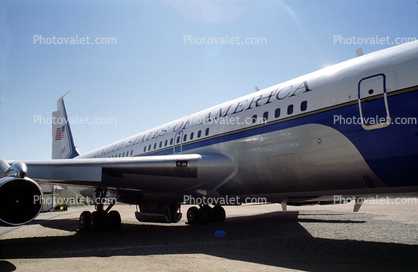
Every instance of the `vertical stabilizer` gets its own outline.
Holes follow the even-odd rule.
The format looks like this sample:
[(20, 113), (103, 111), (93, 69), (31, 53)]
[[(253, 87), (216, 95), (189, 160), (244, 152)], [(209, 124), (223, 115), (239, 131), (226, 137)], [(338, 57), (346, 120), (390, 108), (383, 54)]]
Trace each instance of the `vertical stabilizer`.
[(74, 143), (66, 111), (64, 101), (64, 97), (66, 94), (57, 101), (57, 111), (53, 112), (52, 115), (53, 120), (52, 125), (52, 159), (70, 159), (78, 156), (79, 153)]

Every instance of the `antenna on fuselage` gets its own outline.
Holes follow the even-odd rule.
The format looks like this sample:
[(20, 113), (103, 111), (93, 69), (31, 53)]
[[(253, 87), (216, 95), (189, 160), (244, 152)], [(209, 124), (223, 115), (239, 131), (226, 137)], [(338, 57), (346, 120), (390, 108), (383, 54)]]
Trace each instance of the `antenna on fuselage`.
[(362, 48), (358, 48), (356, 51), (356, 57), (358, 57), (363, 56), (363, 53)]

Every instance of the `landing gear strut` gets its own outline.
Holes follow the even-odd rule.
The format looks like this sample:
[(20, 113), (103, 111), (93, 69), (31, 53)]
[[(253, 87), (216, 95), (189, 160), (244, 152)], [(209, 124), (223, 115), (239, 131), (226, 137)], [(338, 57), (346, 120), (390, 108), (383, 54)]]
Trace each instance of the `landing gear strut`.
[(226, 217), (226, 214), (224, 208), (220, 206), (211, 207), (207, 205), (205, 205), (200, 207), (200, 210), (196, 207), (190, 207), (187, 212), (187, 216), (188, 224), (193, 224), (200, 223), (204, 224), (216, 222), (224, 222)]
[(95, 205), (96, 211), (92, 212), (86, 211), (82, 212), (79, 218), (79, 227), (81, 231), (88, 231), (90, 230), (94, 232), (106, 230), (115, 231), (120, 229), (121, 223), (121, 219), (120, 215), (118, 211), (109, 211), (114, 206), (116, 202), (115, 200), (111, 201), (106, 209), (104, 209), (104, 205), (107, 189), (97, 188), (96, 191)]

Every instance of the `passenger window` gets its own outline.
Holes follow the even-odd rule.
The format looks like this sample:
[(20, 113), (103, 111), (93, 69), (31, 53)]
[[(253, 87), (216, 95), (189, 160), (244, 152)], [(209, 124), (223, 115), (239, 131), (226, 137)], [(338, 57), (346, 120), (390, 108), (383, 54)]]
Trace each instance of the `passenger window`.
[(185, 142), (187, 139), (187, 134), (185, 134), (183, 138), (183, 142)]
[(144, 151), (142, 152), (146, 152), (146, 146), (144, 146)]
[(175, 138), (171, 138), (170, 141), (170, 145), (173, 145), (173, 139)]
[(257, 115), (253, 115), (252, 118), (252, 122), (253, 124), (256, 123), (257, 119)]
[(149, 152), (151, 149), (151, 144), (149, 144), (148, 149)]
[(164, 146), (166, 147), (168, 143), (168, 140), (165, 140), (165, 142)]
[(307, 101), (303, 101), (301, 104), (300, 109), (302, 111), (306, 111), (307, 109)]
[(209, 134), (209, 128), (207, 128), (205, 132), (205, 136), (208, 136)]
[(293, 113), (293, 105), (289, 105), (287, 109), (287, 114), (289, 115)]
[(268, 112), (264, 112), (263, 116), (263, 120), (265, 123), (268, 119)]
[(154, 151), (156, 149), (157, 145), (157, 143), (155, 143), (154, 146)]
[(133, 150), (131, 150), (130, 156), (134, 155), (133, 154)]
[(197, 138), (200, 138), (201, 136), (201, 130), (199, 130), (197, 136)]
[(178, 144), (180, 141), (180, 136), (178, 136), (176, 140), (176, 144)]
[(163, 147), (162, 146), (162, 141), (160, 141), (159, 148)]
[(193, 140), (194, 136), (194, 132), (193, 131), (190, 135), (190, 140)]
[(280, 108), (277, 108), (275, 111), (275, 118), (281, 117), (280, 116), (281, 111)]

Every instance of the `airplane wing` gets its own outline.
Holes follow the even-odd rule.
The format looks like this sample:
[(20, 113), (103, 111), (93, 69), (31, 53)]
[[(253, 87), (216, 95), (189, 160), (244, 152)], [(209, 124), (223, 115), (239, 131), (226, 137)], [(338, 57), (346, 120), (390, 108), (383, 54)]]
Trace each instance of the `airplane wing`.
[[(83, 186), (100, 186), (118, 190), (134, 190), (147, 192), (172, 193), (180, 193), (198, 189), (203, 190), (209, 190), (215, 187), (229, 177), (234, 171), (235, 167), (231, 159), (223, 155), (217, 154), (204, 155), (194, 154), (174, 155), (139, 157), (113, 158), (69, 159), (63, 159), (39, 161), (22, 161), (27, 167), (27, 176), (42, 184), (47, 183)], [(8, 162), (10, 165), (14, 162)]]

